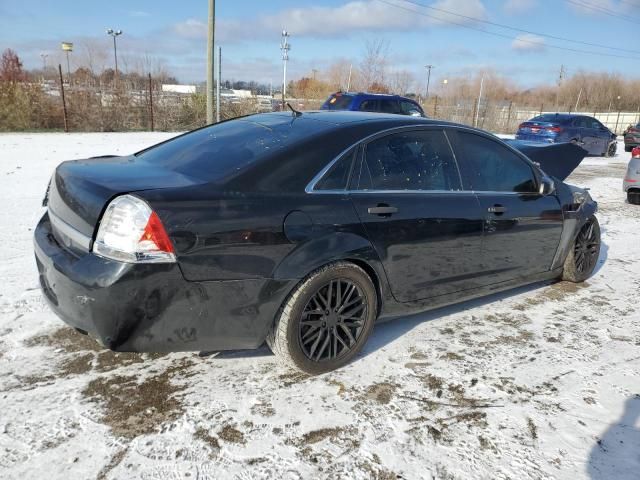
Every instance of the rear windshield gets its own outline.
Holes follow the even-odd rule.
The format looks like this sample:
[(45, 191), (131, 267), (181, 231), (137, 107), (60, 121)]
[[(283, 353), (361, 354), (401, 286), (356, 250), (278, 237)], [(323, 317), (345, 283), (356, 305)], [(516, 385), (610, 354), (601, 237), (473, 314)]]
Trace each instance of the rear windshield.
[(290, 119), (278, 116), (270, 119), (272, 124), (263, 122), (259, 124), (248, 120), (232, 120), (195, 131), (137, 153), (136, 156), (151, 164), (159, 165), (169, 170), (198, 178), (214, 180), (232, 175), (280, 149), (294, 138)]
[(353, 100), (353, 97), (349, 95), (331, 95), (329, 99), (326, 101), (322, 107), (322, 109), (329, 110), (345, 110), (349, 109)]
[(530, 120), (530, 121), (535, 122), (549, 122), (562, 123), (568, 120), (564, 117), (560, 117), (554, 114), (543, 114), (545, 115), (541, 115), (537, 116)]

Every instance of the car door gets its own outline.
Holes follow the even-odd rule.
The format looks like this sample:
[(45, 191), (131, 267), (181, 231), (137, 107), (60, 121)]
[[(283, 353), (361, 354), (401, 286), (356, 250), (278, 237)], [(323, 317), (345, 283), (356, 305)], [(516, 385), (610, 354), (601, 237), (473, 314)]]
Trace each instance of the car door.
[(408, 302), (477, 287), (476, 277), (481, 274), (480, 258), (483, 221), (482, 212), (475, 194), (462, 190), (459, 172), (449, 141), (441, 128), (411, 127), (378, 136), (361, 147), (360, 159), (352, 177), (350, 197), (371, 242), (382, 262), (393, 295), (399, 302)]
[(598, 155), (602, 155), (603, 152), (606, 152), (610, 141), (611, 141), (612, 137), (611, 133), (608, 128), (596, 119), (591, 119), (591, 123), (595, 138), (594, 145), (595, 150), (594, 154)]
[(464, 188), (473, 190), (476, 194), (484, 214), (484, 232), (482, 248), (482, 261), (487, 285), (547, 271), (551, 268), (563, 227), (563, 217), (560, 203), (555, 194), (543, 195), (539, 194), (539, 179), (534, 166), (520, 154), (497, 139), (474, 132), (457, 129), (454, 144), (462, 175)]
[(599, 134), (598, 130), (594, 126), (594, 120), (590, 117), (583, 117), (582, 127), (581, 131), (582, 135), (582, 140), (584, 143), (583, 147), (588, 151), (590, 155), (598, 155), (602, 153), (603, 149), (600, 144)]

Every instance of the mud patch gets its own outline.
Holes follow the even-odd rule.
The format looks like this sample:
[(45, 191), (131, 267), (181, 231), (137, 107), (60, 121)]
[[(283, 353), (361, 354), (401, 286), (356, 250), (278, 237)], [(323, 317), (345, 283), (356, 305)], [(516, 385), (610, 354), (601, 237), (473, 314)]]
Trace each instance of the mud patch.
[(244, 444), (246, 443), (246, 441), (243, 433), (239, 430), (230, 425), (225, 425), (218, 433), (218, 437), (222, 440), (229, 443)]
[(115, 453), (111, 458), (108, 464), (103, 467), (98, 474), (96, 478), (98, 480), (105, 480), (108, 478), (108, 474), (120, 464), (128, 452), (128, 448), (124, 448)]
[(72, 375), (77, 375), (89, 372), (92, 368), (94, 357), (93, 353), (87, 353), (83, 354), (75, 354), (70, 356), (64, 361), (62, 363), (60, 367), (60, 376), (66, 377)]
[(208, 445), (212, 449), (212, 453), (217, 453), (220, 449), (220, 445), (217, 438), (211, 435), (208, 430), (202, 427), (198, 427), (193, 435), (196, 439), (201, 441)]
[(386, 405), (390, 402), (398, 386), (393, 384), (387, 383), (381, 383), (369, 386), (366, 391), (365, 397), (369, 400), (374, 401), (380, 404)]
[(171, 381), (193, 365), (191, 361), (182, 361), (171, 366), (161, 373), (138, 381), (138, 377), (117, 375), (109, 377), (101, 377), (91, 381), (82, 393), (86, 398), (103, 406), (104, 412), (101, 421), (110, 427), (114, 435), (130, 439), (146, 434), (153, 433), (162, 424), (173, 421), (180, 417), (185, 409), (176, 394), (186, 388)]
[(88, 351), (99, 352), (105, 350), (100, 344), (89, 336), (82, 334), (71, 328), (65, 327), (57, 330), (50, 334), (35, 336), (25, 340), (24, 344), (28, 347), (47, 346), (57, 348), (61, 348), (68, 353), (72, 353), (82, 351)]

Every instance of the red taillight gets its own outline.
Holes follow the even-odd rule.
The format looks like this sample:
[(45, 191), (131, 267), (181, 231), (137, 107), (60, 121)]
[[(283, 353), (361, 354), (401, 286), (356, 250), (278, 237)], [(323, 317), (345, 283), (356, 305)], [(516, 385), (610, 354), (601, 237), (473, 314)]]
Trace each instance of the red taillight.
[(143, 233), (139, 241), (142, 242), (144, 241), (151, 242), (157, 247), (157, 250), (169, 253), (174, 253), (173, 245), (172, 244), (161, 221), (156, 213), (152, 212), (146, 225)]
[(562, 128), (558, 126), (553, 126), (551, 127), (545, 127), (545, 130), (548, 131), (556, 133), (560, 133), (562, 132)]
[(640, 147), (634, 147), (632, 151), (632, 158), (640, 158)]
[(521, 129), (525, 127), (526, 126), (525, 123), (523, 123), (519, 125), (518, 128), (519, 129)]

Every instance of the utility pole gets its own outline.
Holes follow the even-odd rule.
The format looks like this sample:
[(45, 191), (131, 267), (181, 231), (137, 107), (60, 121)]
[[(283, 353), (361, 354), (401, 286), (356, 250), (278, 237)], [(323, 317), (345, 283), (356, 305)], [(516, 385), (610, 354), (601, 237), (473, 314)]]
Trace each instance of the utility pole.
[(118, 74), (117, 51), (117, 45), (116, 38), (123, 33), (121, 30), (115, 30), (110, 28), (105, 31), (108, 35), (112, 36), (113, 40), (114, 52), (115, 74), (114, 79), (114, 84), (117, 84)]
[(207, 71), (206, 94), (206, 118), (207, 124), (212, 124), (214, 121), (213, 111), (214, 81), (214, 74), (215, 68), (214, 64), (215, 40), (215, 0), (209, 0), (208, 25), (207, 58)]
[(430, 65), (425, 65), (425, 69), (426, 68), (428, 72), (427, 77), (426, 96), (426, 98), (424, 99), (428, 100), (429, 96), (430, 78), (432, 69), (435, 68), (434, 65), (428, 64)]
[(564, 65), (561, 65), (558, 80), (557, 82), (558, 88), (556, 92), (556, 112), (558, 111), (559, 107), (559, 95), (563, 80), (566, 72), (565, 69)]
[(286, 77), (287, 63), (289, 59), (288, 53), (291, 47), (287, 40), (291, 36), (286, 30), (282, 30), (282, 42), (280, 48), (282, 52), (283, 68), (283, 80), (282, 97), (282, 101), (281, 110), (284, 111), (285, 110), (286, 90)]
[(45, 72), (47, 67), (47, 60), (48, 54), (41, 53), (40, 55), (42, 59), (43, 63), (43, 72)]
[(217, 75), (216, 98), (216, 122), (219, 123), (220, 121), (220, 104), (221, 82), (221, 75), (222, 53), (220, 45), (218, 48), (218, 64)]
[(352, 64), (350, 64), (350, 68), (349, 71), (347, 87), (346, 91), (349, 92), (351, 84), (352, 72)]
[(479, 94), (476, 111), (476, 115), (474, 123), (474, 126), (477, 127), (479, 118), (479, 114), (482, 96), (483, 91), (484, 75), (484, 73), (481, 78), (480, 89)]

